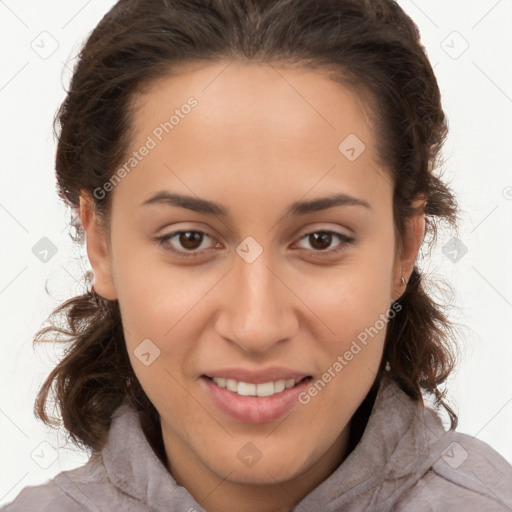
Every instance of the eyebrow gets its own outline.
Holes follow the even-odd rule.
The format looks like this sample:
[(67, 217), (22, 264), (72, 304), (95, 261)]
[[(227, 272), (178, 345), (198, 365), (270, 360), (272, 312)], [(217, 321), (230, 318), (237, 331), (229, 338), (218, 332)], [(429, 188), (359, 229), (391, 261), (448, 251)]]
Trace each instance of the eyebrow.
[[(192, 196), (178, 194), (165, 191), (160, 191), (155, 194), (143, 202), (140, 206), (161, 204), (183, 208), (204, 214), (217, 215), (227, 217), (231, 216), (229, 210), (222, 205), (212, 201)], [(315, 212), (338, 206), (361, 206), (371, 210), (371, 206), (367, 201), (342, 193), (334, 193), (330, 195), (308, 201), (298, 201), (291, 204), (287, 210), (286, 215), (304, 215)]]

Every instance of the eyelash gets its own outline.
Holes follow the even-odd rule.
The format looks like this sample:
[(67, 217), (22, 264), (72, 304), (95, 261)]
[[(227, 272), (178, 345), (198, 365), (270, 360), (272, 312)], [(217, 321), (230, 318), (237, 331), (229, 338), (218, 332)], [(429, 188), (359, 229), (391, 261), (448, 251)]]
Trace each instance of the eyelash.
[[(196, 252), (188, 251), (180, 251), (173, 248), (170, 244), (166, 243), (177, 235), (185, 233), (198, 233), (211, 238), (207, 233), (199, 230), (181, 230), (159, 237), (156, 239), (164, 249), (175, 254), (179, 257), (186, 258), (194, 258), (201, 257), (196, 248)], [(355, 241), (355, 239), (338, 232), (330, 230), (317, 230), (304, 234), (299, 240), (299, 241), (313, 234), (324, 233), (334, 235), (342, 242), (337, 249), (319, 250), (313, 250), (313, 252), (322, 255), (326, 254), (331, 255), (343, 252)]]

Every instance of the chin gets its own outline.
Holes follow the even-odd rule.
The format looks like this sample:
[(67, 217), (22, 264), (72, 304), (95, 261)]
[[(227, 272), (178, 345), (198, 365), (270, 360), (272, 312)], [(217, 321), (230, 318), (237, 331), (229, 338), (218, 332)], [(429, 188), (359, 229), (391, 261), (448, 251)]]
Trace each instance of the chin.
[(256, 467), (250, 468), (225, 468), (227, 470), (225, 474), (218, 474), (224, 479), (233, 483), (248, 485), (274, 485), (277, 483), (283, 483), (291, 480), (298, 476), (298, 468), (291, 467), (285, 468), (277, 466), (271, 463), (270, 465), (257, 468)]
[(246, 463), (242, 462), (247, 452), (250, 453), (250, 449), (238, 452), (234, 463), (232, 458), (223, 457), (221, 464), (217, 459), (209, 468), (221, 478), (231, 482), (239, 484), (262, 485), (274, 485), (277, 483), (282, 483), (293, 479), (309, 469), (307, 462), (303, 457), (297, 458), (298, 457), (290, 458), (290, 451), (285, 451), (281, 454), (279, 449), (273, 450), (269, 448), (267, 458), (262, 453), (258, 460), (256, 455), (251, 461), (248, 457)]

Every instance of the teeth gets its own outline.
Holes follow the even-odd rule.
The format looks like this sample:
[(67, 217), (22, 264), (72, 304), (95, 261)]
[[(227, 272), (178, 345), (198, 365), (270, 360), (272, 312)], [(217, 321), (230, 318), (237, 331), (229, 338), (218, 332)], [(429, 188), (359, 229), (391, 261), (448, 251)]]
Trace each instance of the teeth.
[(226, 381), (226, 385), (224, 386), (222, 386), (221, 382), (219, 382), (225, 379), (217, 379), (217, 382), (216, 382), (219, 386), (224, 387), (231, 391), (236, 392), (238, 391), (238, 382), (233, 379), (227, 379)]
[(285, 380), (279, 380), (275, 382), (274, 383), (274, 392), (277, 393), (285, 390), (286, 386)]
[(227, 379), (223, 378), (218, 378), (217, 381), (218, 381), (218, 385), (225, 388), (226, 387)]
[(243, 382), (238, 382), (238, 386), (237, 391), (238, 394), (244, 396), (255, 396), (257, 387), (256, 384), (252, 384)]
[(291, 379), (287, 380), (286, 379), (285, 385), (286, 389), (293, 387), (295, 384), (295, 380)]
[(273, 395), (295, 386), (296, 382), (294, 379), (272, 381), (259, 384), (255, 384), (239, 381), (233, 379), (217, 378), (212, 378), (213, 382), (220, 387), (225, 388), (242, 396), (255, 396), (264, 397)]
[[(261, 397), (262, 396), (272, 396), (275, 392), (274, 388), (275, 386), (273, 382), (266, 382), (268, 383), (257, 384), (256, 387), (256, 395)], [(240, 382), (239, 387), (241, 384)]]

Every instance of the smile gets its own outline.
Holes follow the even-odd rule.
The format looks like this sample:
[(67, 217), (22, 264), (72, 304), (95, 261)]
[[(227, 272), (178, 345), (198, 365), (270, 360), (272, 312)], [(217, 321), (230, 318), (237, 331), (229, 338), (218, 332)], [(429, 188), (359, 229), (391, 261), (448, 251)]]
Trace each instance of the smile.
[(310, 377), (305, 377), (299, 380), (292, 379), (271, 381), (257, 384), (240, 381), (234, 379), (218, 378), (213, 377), (212, 381), (218, 386), (226, 389), (241, 396), (251, 396), (266, 397), (281, 393), (287, 389), (293, 388), (296, 384)]
[(273, 422), (290, 413), (299, 403), (298, 397), (310, 384), (311, 376), (298, 376), (294, 378), (271, 380), (260, 378), (258, 383), (216, 376), (212, 377), (203, 375), (200, 380), (207, 395), (219, 411), (230, 418), (240, 422), (253, 425)]

